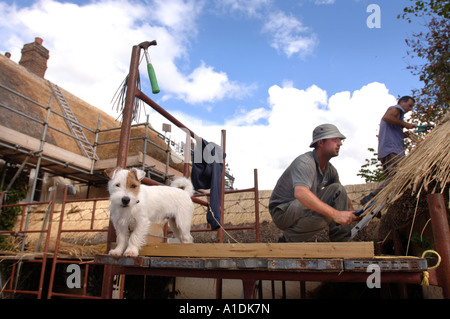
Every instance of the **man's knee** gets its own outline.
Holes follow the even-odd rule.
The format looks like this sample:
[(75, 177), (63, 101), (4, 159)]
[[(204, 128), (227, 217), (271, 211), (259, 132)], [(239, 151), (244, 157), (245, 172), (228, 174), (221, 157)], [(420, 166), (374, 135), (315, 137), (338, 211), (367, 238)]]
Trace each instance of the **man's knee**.
[(339, 195), (342, 194), (346, 196), (347, 194), (345, 187), (342, 184), (338, 183), (334, 183), (325, 187), (324, 189), (327, 192)]
[(302, 211), (306, 208), (297, 200), (296, 200), (280, 205), (272, 209), (270, 212), (272, 219), (275, 224), (279, 229), (284, 230), (296, 224), (298, 220), (302, 214)]
[(338, 183), (333, 183), (322, 189), (320, 193), (319, 192), (319, 197), (322, 201), (338, 210), (348, 210), (348, 199), (347, 192), (345, 188), (342, 184)]

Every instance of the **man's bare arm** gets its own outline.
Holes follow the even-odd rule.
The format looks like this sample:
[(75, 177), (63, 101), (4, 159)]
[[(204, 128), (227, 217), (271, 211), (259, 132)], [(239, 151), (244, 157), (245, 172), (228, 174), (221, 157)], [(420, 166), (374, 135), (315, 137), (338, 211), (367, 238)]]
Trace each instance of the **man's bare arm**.
[(384, 121), (389, 124), (394, 125), (398, 125), (407, 129), (411, 129), (417, 126), (414, 124), (408, 123), (400, 119), (401, 113), (400, 109), (394, 108), (390, 108), (392, 109), (388, 109), (382, 119)]
[(329, 217), (337, 223), (345, 226), (358, 219), (353, 212), (347, 211), (339, 211), (327, 204), (322, 201), (315, 195), (306, 187), (302, 186), (295, 186), (295, 198), (301, 202), (305, 207), (325, 216)]

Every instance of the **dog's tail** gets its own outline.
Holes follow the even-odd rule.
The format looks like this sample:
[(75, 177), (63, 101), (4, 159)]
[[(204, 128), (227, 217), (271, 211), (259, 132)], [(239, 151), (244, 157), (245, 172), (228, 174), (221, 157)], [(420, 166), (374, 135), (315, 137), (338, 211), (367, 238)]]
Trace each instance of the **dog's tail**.
[(171, 185), (169, 186), (182, 189), (190, 195), (188, 196), (192, 196), (194, 192), (194, 189), (192, 184), (190, 180), (184, 177), (180, 177), (172, 181)]

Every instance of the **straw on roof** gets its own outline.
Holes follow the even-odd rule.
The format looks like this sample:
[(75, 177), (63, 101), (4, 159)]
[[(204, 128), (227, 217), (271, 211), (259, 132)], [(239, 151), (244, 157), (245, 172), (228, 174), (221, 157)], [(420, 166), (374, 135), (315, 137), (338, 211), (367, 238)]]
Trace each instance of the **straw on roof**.
[(431, 131), (423, 140), (419, 142), (416, 146), (394, 169), (389, 184), (384, 188), (380, 192), (372, 201), (377, 204), (367, 209), (368, 212), (372, 211), (381, 205), (388, 207), (405, 195), (412, 196), (418, 199), (424, 193), (443, 193), (450, 183), (450, 112), (436, 128)]
[[(38, 121), (45, 122), (47, 111), (28, 100), (11, 92), (12, 90), (44, 106), (49, 106), (51, 101), (52, 110), (62, 115), (62, 110), (55, 98), (52, 99), (53, 93), (49, 83), (46, 79), (40, 77), (29, 71), (24, 67), (0, 54), (0, 84), (5, 87), (0, 88), (0, 103)], [(119, 143), (103, 144), (103, 142), (119, 141), (121, 123), (105, 112), (93, 106), (60, 87), (60, 89), (77, 119), (79, 123), (95, 131), (97, 128), (99, 116), (101, 117), (98, 140), (99, 144), (96, 150), (98, 157), (102, 160), (117, 158)], [(140, 137), (141, 139), (130, 141), (129, 156), (134, 156), (144, 152), (144, 142), (143, 137), (147, 135), (148, 140), (160, 147), (147, 146), (146, 154), (163, 163), (167, 161), (166, 149), (167, 145), (154, 130), (146, 130), (143, 125), (138, 127), (132, 127), (131, 134), (133, 138)], [(51, 112), (48, 121), (49, 125), (59, 130), (49, 129), (46, 134), (45, 142), (79, 155), (84, 155), (75, 139), (59, 132), (60, 131), (71, 134), (70, 130), (65, 120), (61, 117)], [(41, 141), (44, 128), (42, 124), (1, 107), (0, 127), (4, 127), (14, 130)], [(86, 129), (82, 130), (90, 143), (94, 144), (96, 134)], [(183, 165), (170, 158), (170, 167), (183, 172)], [(104, 130), (118, 128), (112, 132)], [(20, 140), (16, 143), (21, 145)]]

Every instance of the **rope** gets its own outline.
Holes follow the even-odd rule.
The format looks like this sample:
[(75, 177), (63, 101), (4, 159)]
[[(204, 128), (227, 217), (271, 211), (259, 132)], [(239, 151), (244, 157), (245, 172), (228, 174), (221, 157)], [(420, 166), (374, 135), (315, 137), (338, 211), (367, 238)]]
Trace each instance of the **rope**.
[[(440, 266), (441, 261), (441, 257), (436, 251), (432, 250), (426, 250), (428, 251), (424, 251), (422, 255), (422, 258), (426, 258), (425, 257), (428, 253), (432, 253), (436, 255), (438, 259), (437, 263), (433, 266), (428, 268), (428, 270), (435, 269)], [(424, 271), (423, 274), (423, 278), (421, 284), (423, 286), (428, 286), (429, 284), (429, 276), (430, 276), (428, 271)]]
[(421, 282), (421, 285), (424, 286), (429, 286), (429, 273), (428, 271), (424, 271), (423, 274), (423, 278)]
[(441, 261), (441, 257), (436, 251), (432, 250), (426, 250), (428, 251), (424, 251), (422, 255), (422, 258), (424, 258), (428, 253), (432, 253), (436, 255), (438, 259), (437, 263), (434, 266), (427, 268), (431, 270), (431, 269), (435, 269), (440, 266)]
[(413, 217), (413, 219), (409, 235), (408, 240), (407, 248), (406, 251), (406, 255), (408, 255), (410, 243), (411, 243), (411, 239), (414, 226), (416, 218), (418, 208), (420, 197), (420, 195), (419, 194), (416, 203), (416, 205)]
[[(239, 241), (235, 239), (232, 235), (228, 233), (218, 220), (215, 218), (214, 213), (210, 205), (208, 205), (209, 208), (211, 212), (211, 214), (213, 218), (218, 224), (221, 229), (222, 227), (222, 229), (226, 235), (230, 237), (235, 243), (240, 243)], [(148, 236), (149, 236), (160, 238), (167, 239), (170, 237), (166, 237), (162, 235), (160, 235), (148, 234)]]
[(423, 240), (423, 235), (426, 229), (426, 228), (430, 222), (431, 221), (431, 217), (426, 223), (423, 228), (420, 236), (421, 240), (422, 242)]
[(221, 224), (215, 217), (214, 213), (210, 205), (208, 203), (208, 206), (210, 210), (211, 214), (213, 218), (218, 224), (220, 228), (224, 231), (224, 233), (237, 243), (241, 243), (234, 238), (234, 237), (229, 234)]

